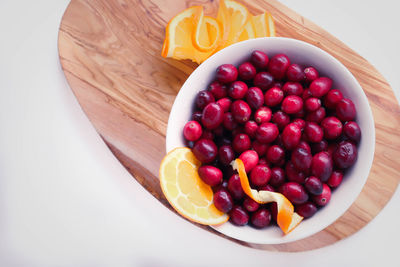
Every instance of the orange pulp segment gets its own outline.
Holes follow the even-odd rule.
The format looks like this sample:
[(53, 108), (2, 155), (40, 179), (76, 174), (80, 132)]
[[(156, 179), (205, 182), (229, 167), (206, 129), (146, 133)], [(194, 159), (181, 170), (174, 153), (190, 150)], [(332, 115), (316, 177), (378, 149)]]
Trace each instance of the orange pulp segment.
[(195, 48), (203, 52), (207, 52), (215, 50), (219, 43), (221, 32), (221, 26), (219, 22), (214, 18), (208, 16), (204, 16), (203, 10), (200, 15), (198, 20), (196, 21), (195, 30), (192, 36), (192, 41)]

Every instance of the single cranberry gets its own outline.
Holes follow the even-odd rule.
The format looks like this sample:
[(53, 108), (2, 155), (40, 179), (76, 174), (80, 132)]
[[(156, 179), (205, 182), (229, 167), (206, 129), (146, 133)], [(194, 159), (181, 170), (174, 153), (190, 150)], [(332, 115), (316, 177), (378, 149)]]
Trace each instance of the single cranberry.
[(250, 60), (256, 68), (262, 69), (266, 69), (268, 66), (269, 59), (267, 55), (263, 52), (258, 50), (254, 51), (253, 51), (251, 55)]
[(297, 118), (293, 120), (293, 123), (299, 126), (301, 130), (303, 130), (306, 124), (306, 123), (303, 119), (299, 118)]
[(305, 119), (307, 121), (318, 123), (319, 123), (325, 118), (326, 114), (326, 112), (324, 107), (320, 107), (320, 108), (312, 112), (308, 113)]
[(252, 170), (250, 174), (250, 182), (256, 186), (261, 186), (265, 185), (269, 182), (271, 175), (271, 171), (268, 166), (264, 165), (256, 165)]
[(328, 93), (332, 86), (332, 80), (329, 78), (325, 77), (321, 77), (316, 79), (312, 82), (311, 83), (309, 88), (311, 93), (314, 97), (320, 98), (326, 94)]
[(247, 224), (248, 224), (249, 218), (249, 216), (245, 210), (240, 206), (235, 206), (231, 211), (229, 214), (230, 214), (230, 219), (232, 222), (234, 224), (238, 226), (243, 226)]
[(323, 151), (314, 155), (312, 161), (311, 170), (311, 174), (314, 176), (318, 177), (322, 182), (326, 182), (332, 173), (333, 165), (332, 159), (328, 153), (324, 151)]
[(286, 77), (287, 77), (289, 81), (296, 82), (300, 82), (304, 80), (305, 76), (303, 69), (300, 65), (296, 64), (291, 64), (288, 68), (286, 72)]
[(268, 184), (261, 186), (257, 188), (259, 192), (260, 191), (265, 191), (276, 192), (275, 188)]
[(285, 173), (283, 169), (279, 167), (275, 167), (271, 169), (271, 177), (269, 183), (271, 185), (275, 187), (279, 187), (281, 185), (285, 182)]
[(231, 112), (234, 117), (235, 120), (239, 123), (243, 123), (247, 122), (250, 118), (251, 114), (251, 110), (250, 106), (244, 101), (242, 100), (237, 100), (233, 102), (231, 106)]
[(312, 97), (310, 90), (308, 88), (304, 90), (302, 96), (302, 98), (304, 101), (309, 98)]
[(304, 186), (309, 193), (313, 195), (319, 195), (322, 193), (323, 189), (323, 184), (320, 179), (314, 176), (309, 176), (311, 177), (306, 178)]
[(294, 149), (291, 155), (291, 160), (293, 164), (296, 168), (297, 169), (304, 172), (308, 172), (308, 171), (311, 166), (312, 160), (312, 156), (310, 152), (302, 148), (297, 147), (297, 148)]
[(333, 157), (333, 155), (336, 150), (338, 146), (338, 144), (336, 143), (330, 143), (328, 146), (327, 150), (325, 151), (329, 154), (332, 159)]
[(347, 141), (344, 141), (340, 142), (337, 148), (334, 152), (333, 154), (333, 158), (337, 167), (344, 169), (351, 167), (356, 161), (357, 157), (357, 147), (351, 142)]
[(235, 130), (233, 129), (237, 128), (238, 124), (234, 118), (231, 112), (225, 112), (223, 116), (223, 121), (222, 123), (225, 128), (230, 131)]
[(341, 183), (343, 179), (343, 172), (336, 170), (334, 171), (333, 171), (331, 175), (327, 181), (327, 183), (331, 188), (335, 188), (339, 186)]
[(302, 96), (303, 92), (303, 88), (301, 84), (297, 82), (286, 82), (283, 86), (282, 88), (283, 92), (287, 95), (293, 95)]
[(247, 121), (244, 126), (244, 131), (249, 137), (254, 138), (255, 138), (256, 131), (258, 127), (258, 124), (254, 121), (250, 120), (252, 121)]
[(270, 211), (264, 208), (260, 208), (252, 214), (250, 220), (252, 225), (257, 228), (260, 229), (265, 227), (269, 225), (271, 220), (271, 215)]
[(228, 190), (233, 198), (238, 200), (243, 198), (245, 195), (245, 194), (241, 185), (240, 178), (238, 174), (235, 174), (231, 176), (228, 181)]
[[(223, 179), (222, 183), (214, 187), (212, 187), (213, 192), (217, 192), (222, 189), (227, 190), (228, 181), (225, 179)], [(224, 175), (225, 174), (225, 170), (223, 170)]]
[(318, 153), (322, 151), (327, 151), (328, 147), (328, 142), (324, 139), (323, 139), (319, 142), (315, 143), (314, 142), (311, 146), (312, 153), (314, 154)]
[(289, 181), (294, 182), (301, 184), (302, 184), (305, 182), (306, 174), (303, 172), (297, 169), (291, 161), (288, 161), (285, 166), (285, 172), (286, 176)]
[(228, 145), (230, 146), (232, 143), (231, 137), (227, 136), (223, 136), (219, 138), (216, 141), (216, 143), (218, 147)]
[(276, 222), (277, 222), (277, 215), (278, 211), (277, 204), (276, 202), (272, 202), (270, 206), (270, 210), (272, 219)]
[(244, 152), (238, 157), (243, 161), (243, 162), (245, 169), (245, 170), (248, 174), (258, 163), (259, 159), (257, 152), (253, 150), (248, 150)]
[(356, 116), (356, 109), (354, 103), (349, 99), (344, 98), (337, 103), (336, 108), (336, 114), (339, 119), (344, 122), (354, 120)]
[(270, 121), (272, 116), (272, 112), (270, 108), (263, 106), (256, 110), (256, 111), (254, 114), (254, 120), (257, 122), (255, 123), (261, 124)]
[(336, 89), (331, 89), (326, 95), (324, 98), (324, 104), (326, 108), (331, 109), (335, 109), (338, 102), (343, 99), (343, 95), (342, 95), (341, 91), (340, 91)]
[(215, 207), (222, 212), (227, 213), (231, 211), (233, 207), (233, 201), (231, 196), (227, 190), (225, 189), (220, 189), (220, 190), (215, 193), (214, 192), (213, 200)]
[(265, 92), (264, 98), (264, 102), (266, 106), (273, 107), (279, 105), (282, 101), (284, 97), (284, 93), (280, 88), (276, 87), (272, 87)]
[(229, 98), (225, 97), (227, 98), (222, 98), (217, 101), (217, 105), (218, 103), (221, 107), (223, 111), (223, 112), (227, 112), (231, 109), (230, 108), (232, 102)]
[(249, 212), (253, 212), (257, 210), (259, 207), (260, 206), (259, 203), (258, 203), (252, 199), (250, 197), (246, 196), (243, 202), (243, 208)]
[(280, 130), (284, 129), (284, 127), (290, 123), (290, 117), (285, 113), (279, 110), (280, 111), (275, 112), (272, 117), (272, 122), (276, 124)]
[(192, 114), (191, 119), (191, 120), (199, 122), (201, 122), (202, 114), (202, 112), (198, 111), (196, 111)]
[(305, 109), (310, 112), (315, 111), (321, 107), (321, 100), (319, 98), (311, 97), (307, 99), (306, 98), (304, 105)]
[(208, 89), (213, 95), (215, 99), (220, 99), (225, 97), (229, 94), (228, 93), (226, 85), (219, 83), (221, 82), (215, 81), (209, 85)]
[(288, 198), (289, 201), (296, 205), (305, 203), (308, 199), (308, 195), (305, 190), (304, 187), (297, 183), (293, 182), (287, 182), (281, 186), (279, 190), (284, 196)]
[(254, 78), (253, 82), (254, 86), (255, 86), (259, 88), (264, 91), (271, 87), (272, 84), (274, 80), (273, 76), (270, 73), (266, 72), (258, 72)]
[(198, 93), (195, 100), (196, 106), (201, 110), (202, 110), (210, 103), (215, 102), (215, 99), (211, 92), (207, 91), (208, 90), (203, 90)]
[(313, 143), (317, 143), (322, 141), (321, 140), (323, 139), (323, 130), (319, 125), (314, 122), (308, 122), (305, 127), (304, 132), (307, 138), (307, 140)]
[(349, 121), (344, 125), (343, 130), (344, 135), (351, 140), (357, 143), (360, 141), (361, 135), (361, 130), (359, 126), (356, 122), (352, 121)]
[(303, 140), (301, 140), (297, 146), (296, 148), (301, 148), (305, 150), (310, 154), (312, 153), (310, 145), (305, 141)]
[(251, 148), (251, 141), (248, 135), (246, 134), (237, 134), (233, 139), (232, 146), (234, 150), (235, 151), (239, 153), (243, 152)]
[(218, 151), (217, 147), (213, 141), (209, 139), (199, 139), (195, 144), (192, 150), (197, 159), (203, 163), (211, 163), (217, 157), (217, 153)]
[(207, 184), (211, 186), (215, 186), (222, 183), (222, 181), (223, 175), (221, 170), (213, 166), (209, 165), (204, 165), (200, 167), (199, 166), (198, 173), (199, 175), (202, 180)]
[(261, 157), (265, 155), (268, 149), (268, 144), (262, 143), (257, 140), (254, 140), (252, 144), (252, 148), (256, 151), (259, 157)]
[(235, 66), (231, 64), (223, 64), (218, 67), (216, 71), (216, 77), (219, 82), (224, 83), (230, 83), (235, 81), (236, 79), (237, 81), (238, 73), (238, 72)]
[(287, 113), (288, 114), (293, 114), (299, 112), (303, 107), (303, 101), (301, 97), (294, 95), (289, 95), (283, 99), (281, 108), (283, 112)]
[(258, 128), (256, 132), (256, 138), (259, 142), (264, 143), (270, 143), (274, 141), (279, 134), (279, 132), (278, 128), (275, 124), (268, 122), (264, 122), (266, 123), (262, 123)]
[(238, 71), (239, 77), (243, 80), (250, 80), (254, 78), (257, 72), (255, 67), (249, 62), (245, 62), (239, 66)]
[(315, 204), (311, 202), (307, 202), (303, 204), (299, 205), (296, 206), (296, 212), (301, 216), (305, 218), (309, 218), (313, 216), (317, 211), (317, 208)]
[(308, 67), (304, 69), (304, 72), (306, 81), (311, 82), (315, 80), (319, 77), (318, 71), (313, 67)]
[(283, 87), (283, 83), (278, 81), (274, 81), (271, 86), (271, 88), (276, 87), (281, 89)]
[(324, 184), (323, 185), (323, 190), (321, 194), (316, 196), (313, 196), (313, 202), (318, 205), (320, 206), (324, 206), (328, 204), (331, 198), (331, 191), (328, 185)]
[(214, 138), (214, 133), (210, 130), (204, 130), (200, 139), (208, 139), (213, 140)]
[(268, 148), (266, 157), (268, 161), (275, 164), (281, 161), (285, 158), (285, 150), (281, 147), (277, 145), (273, 145)]
[(219, 162), (223, 165), (228, 166), (234, 159), (235, 158), (235, 154), (232, 147), (229, 145), (224, 145), (220, 147), (218, 151)]
[(329, 140), (338, 138), (342, 133), (343, 126), (341, 122), (338, 118), (331, 116), (332, 117), (327, 117), (322, 120), (321, 125), (324, 131), (324, 137)]
[(277, 79), (282, 79), (285, 75), (287, 70), (290, 65), (290, 61), (288, 57), (284, 54), (277, 54), (270, 59), (268, 67), (269, 71), (272, 75), (274, 77)]
[(247, 84), (241, 81), (235, 81), (230, 84), (228, 92), (229, 96), (234, 99), (241, 99), (245, 97), (248, 90)]
[(254, 109), (256, 109), (260, 107), (264, 104), (264, 96), (262, 90), (257, 87), (252, 87), (248, 89), (246, 96), (246, 100), (250, 107)]
[(195, 141), (199, 139), (201, 137), (202, 133), (202, 128), (200, 124), (196, 121), (190, 121), (186, 123), (183, 130), (184, 137), (189, 141)]
[(221, 106), (214, 102), (209, 104), (203, 109), (202, 118), (202, 124), (205, 128), (210, 129), (214, 129), (216, 128), (222, 123), (223, 119), (223, 114), (224, 114), (222, 109)]
[(301, 137), (301, 131), (300, 127), (296, 124), (292, 123), (289, 123), (284, 129), (282, 133), (282, 141), (285, 148), (290, 150), (295, 148), (299, 144)]

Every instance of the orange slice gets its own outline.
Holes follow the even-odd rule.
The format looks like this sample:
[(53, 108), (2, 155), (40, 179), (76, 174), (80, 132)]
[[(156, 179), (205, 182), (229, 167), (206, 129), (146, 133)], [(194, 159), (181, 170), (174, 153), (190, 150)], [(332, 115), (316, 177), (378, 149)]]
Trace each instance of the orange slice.
[(254, 27), (255, 35), (256, 38), (261, 37), (268, 37), (275, 36), (275, 28), (273, 19), (271, 15), (267, 12), (257, 16), (252, 16), (251, 19)]
[(193, 35), (192, 34), (192, 39), (194, 47), (200, 51), (205, 52), (214, 51), (217, 46), (219, 42), (221, 33), (222, 32), (220, 23), (214, 18), (208, 16), (204, 16), (203, 9), (198, 19), (196, 22), (195, 31)]
[(244, 29), (238, 39), (238, 42), (246, 40), (255, 38), (255, 33), (253, 24), (251, 19), (250, 18), (244, 27)]
[(218, 210), (213, 203), (213, 192), (210, 186), (204, 183), (198, 175), (198, 169), (201, 165), (189, 148), (184, 147), (174, 149), (165, 156), (161, 163), (159, 171), (160, 183), (163, 192), (168, 201), (179, 214), (188, 219), (195, 222), (206, 225), (216, 225), (224, 223), (229, 219), (228, 215)]
[(291, 231), (302, 221), (303, 217), (294, 212), (294, 208), (291, 202), (283, 195), (279, 193), (267, 191), (259, 191), (251, 189), (244, 165), (241, 159), (236, 159), (232, 164), (233, 169), (237, 170), (239, 174), (242, 187), (245, 193), (251, 198), (258, 203), (263, 204), (272, 202), (276, 202), (278, 207), (277, 218), (277, 224), (286, 235)]

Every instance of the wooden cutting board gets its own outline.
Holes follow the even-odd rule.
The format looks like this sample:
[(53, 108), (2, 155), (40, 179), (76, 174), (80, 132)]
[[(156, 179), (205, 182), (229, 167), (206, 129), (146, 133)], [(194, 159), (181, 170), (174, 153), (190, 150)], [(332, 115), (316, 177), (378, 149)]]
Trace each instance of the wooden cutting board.
[[(132, 175), (165, 206), (170, 208), (160, 189), (158, 178), (158, 170), (161, 160), (165, 154), (165, 135), (169, 113), (175, 97), (181, 86), (197, 65), (191, 62), (165, 59), (160, 56), (166, 23), (176, 14), (191, 5), (204, 5), (206, 14), (215, 15), (218, 7), (218, 1), (194, 0), (151, 0), (147, 1), (131, 0), (72, 0), (63, 17), (60, 28), (58, 44), (61, 64), (69, 84), (86, 114), (113, 153)], [(351, 235), (363, 227), (377, 215), (391, 197), (399, 182), (400, 165), (397, 161), (400, 157), (400, 140), (398, 132), (400, 128), (400, 110), (392, 90), (380, 73), (368, 62), (337, 39), (316, 25), (275, 0), (242, 1), (253, 14), (259, 14), (266, 10), (271, 12), (276, 22), (277, 36), (295, 38), (312, 44), (330, 53), (345, 65), (357, 79), (366, 93), (374, 115), (376, 131), (376, 146), (374, 162), (367, 182), (362, 192), (347, 212), (334, 223), (322, 231), (308, 238), (291, 243), (279, 245), (258, 245), (241, 242), (227, 237), (206, 226), (197, 226), (238, 243), (262, 249), (285, 251), (303, 251), (326, 246)]]

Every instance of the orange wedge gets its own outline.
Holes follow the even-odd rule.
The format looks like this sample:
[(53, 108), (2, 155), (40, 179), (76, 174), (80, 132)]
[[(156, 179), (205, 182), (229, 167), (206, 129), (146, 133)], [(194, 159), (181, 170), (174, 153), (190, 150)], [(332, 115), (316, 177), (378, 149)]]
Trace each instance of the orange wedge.
[(239, 174), (242, 187), (245, 193), (251, 198), (258, 203), (263, 204), (272, 202), (276, 202), (278, 207), (277, 218), (277, 223), (279, 227), (280, 227), (284, 234), (288, 234), (290, 232), (302, 221), (303, 217), (294, 212), (294, 208), (291, 202), (283, 195), (279, 193), (268, 191), (259, 191), (251, 189), (244, 165), (241, 159), (236, 159), (232, 164), (233, 169), (237, 170)]
[(252, 16), (251, 19), (252, 22), (254, 27), (255, 35), (256, 38), (261, 37), (270, 37), (275, 36), (275, 28), (272, 16), (267, 12), (257, 16)]
[(256, 38), (253, 24), (251, 19), (250, 18), (244, 27), (244, 29), (238, 39), (238, 42), (250, 39)]
[(161, 163), (159, 171), (160, 183), (163, 192), (168, 201), (179, 214), (188, 219), (195, 222), (206, 225), (216, 225), (224, 223), (229, 219), (228, 215), (218, 210), (213, 203), (213, 192), (210, 186), (204, 183), (198, 175), (198, 169), (201, 165), (189, 148), (184, 147), (174, 149), (165, 156)]
[(222, 31), (221, 27), (220, 22), (213, 18), (208, 16), (204, 16), (203, 9), (196, 23), (195, 28), (196, 29), (192, 37), (193, 44), (195, 48), (202, 52), (207, 52), (215, 50), (219, 43), (220, 37)]

